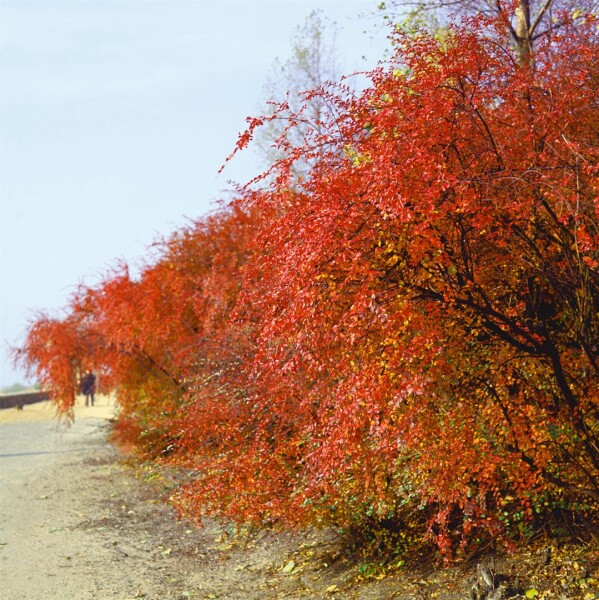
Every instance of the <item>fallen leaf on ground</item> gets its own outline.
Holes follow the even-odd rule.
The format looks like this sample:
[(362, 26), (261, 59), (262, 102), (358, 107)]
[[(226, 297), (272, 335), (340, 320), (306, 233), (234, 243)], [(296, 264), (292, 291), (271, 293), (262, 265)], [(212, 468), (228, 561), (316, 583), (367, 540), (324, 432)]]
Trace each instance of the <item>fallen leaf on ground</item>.
[(295, 563), (294, 561), (290, 561), (282, 568), (282, 572), (287, 573), (291, 573), (295, 567)]

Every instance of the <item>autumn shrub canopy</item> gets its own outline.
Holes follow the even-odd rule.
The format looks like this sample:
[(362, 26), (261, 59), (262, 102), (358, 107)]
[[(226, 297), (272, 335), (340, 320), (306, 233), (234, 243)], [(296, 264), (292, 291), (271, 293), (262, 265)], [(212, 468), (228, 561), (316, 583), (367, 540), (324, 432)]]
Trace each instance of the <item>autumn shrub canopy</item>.
[[(330, 111), (306, 133), (304, 147), (287, 145), (284, 133), (278, 143), (283, 158), (228, 205), (162, 241), (137, 279), (121, 266), (96, 287), (79, 290), (62, 317), (38, 316), (18, 354), (66, 412), (73, 406), (77, 372), (90, 366), (101, 373), (105, 385), (118, 391), (121, 432), (129, 432), (146, 454), (187, 467), (192, 475), (174, 500), (189, 515), (215, 514), (238, 522), (287, 526), (332, 525), (359, 538), (378, 530), (393, 531), (397, 544), (426, 536), (447, 556), (459, 546), (493, 537), (511, 544), (551, 518), (594, 518), (599, 497), (599, 272), (598, 107), (599, 59), (596, 20), (578, 13), (576, 24), (537, 41), (531, 63), (522, 66), (506, 43), (506, 23), (474, 18), (436, 34), (422, 30), (395, 33), (393, 58), (370, 73), (370, 84), (361, 94), (335, 84), (305, 94), (305, 103), (317, 94)], [(239, 141), (243, 147), (263, 121), (255, 118)], [(288, 121), (288, 129), (305, 124), (302, 109)], [(310, 169), (298, 180), (296, 163)]]

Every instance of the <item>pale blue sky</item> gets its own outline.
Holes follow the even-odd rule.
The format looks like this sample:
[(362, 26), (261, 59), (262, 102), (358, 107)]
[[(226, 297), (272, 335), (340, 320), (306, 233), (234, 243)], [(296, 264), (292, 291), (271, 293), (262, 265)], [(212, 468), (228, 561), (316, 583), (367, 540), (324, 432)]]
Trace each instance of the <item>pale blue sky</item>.
[(338, 23), (337, 45), (343, 73), (374, 66), (387, 44), (379, 21), (359, 17), (376, 12), (377, 1), (338, 1), (71, 0), (0, 0), (0, 343), (0, 387), (25, 379), (11, 368), (5, 345), (16, 342), (37, 309), (59, 309), (79, 282), (93, 283), (118, 258), (134, 261), (154, 239), (207, 212), (231, 180), (243, 182), (259, 172), (259, 159), (250, 151), (236, 158), (219, 177), (218, 169), (233, 148), (248, 115), (255, 115), (263, 97), (263, 85), (275, 57), (288, 58), (292, 33), (315, 7)]

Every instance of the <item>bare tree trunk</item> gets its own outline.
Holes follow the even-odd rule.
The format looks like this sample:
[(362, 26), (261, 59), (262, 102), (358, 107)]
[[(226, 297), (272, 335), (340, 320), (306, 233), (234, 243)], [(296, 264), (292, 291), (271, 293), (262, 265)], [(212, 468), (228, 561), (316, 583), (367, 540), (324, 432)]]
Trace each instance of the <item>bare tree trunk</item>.
[(416, 12), (429, 10), (434, 11), (443, 19), (447, 17), (448, 12), (460, 12), (464, 14), (475, 14), (480, 13), (502, 15), (509, 24), (510, 35), (514, 44), (518, 64), (524, 66), (533, 64), (533, 49), (535, 40), (563, 26), (563, 22), (553, 22), (550, 17), (551, 8), (555, 5), (567, 10), (574, 10), (577, 6), (577, 0), (541, 0), (535, 3), (530, 0), (518, 0), (514, 13), (510, 13), (513, 5), (505, 0), (389, 0), (380, 4), (387, 10), (390, 6), (400, 9), (416, 6)]
[(518, 63), (522, 66), (530, 64), (532, 59), (531, 25), (530, 12), (530, 0), (521, 0), (515, 10), (516, 23), (515, 34), (516, 51)]

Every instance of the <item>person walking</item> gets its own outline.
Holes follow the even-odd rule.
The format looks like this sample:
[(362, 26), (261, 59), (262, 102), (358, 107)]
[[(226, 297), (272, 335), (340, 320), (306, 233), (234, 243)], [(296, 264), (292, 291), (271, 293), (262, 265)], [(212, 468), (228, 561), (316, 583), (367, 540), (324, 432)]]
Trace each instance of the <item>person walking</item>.
[(85, 397), (85, 406), (94, 406), (94, 402), (95, 400), (94, 396), (96, 389), (96, 378), (92, 371), (88, 370), (85, 374), (81, 380), (80, 386), (81, 392)]

